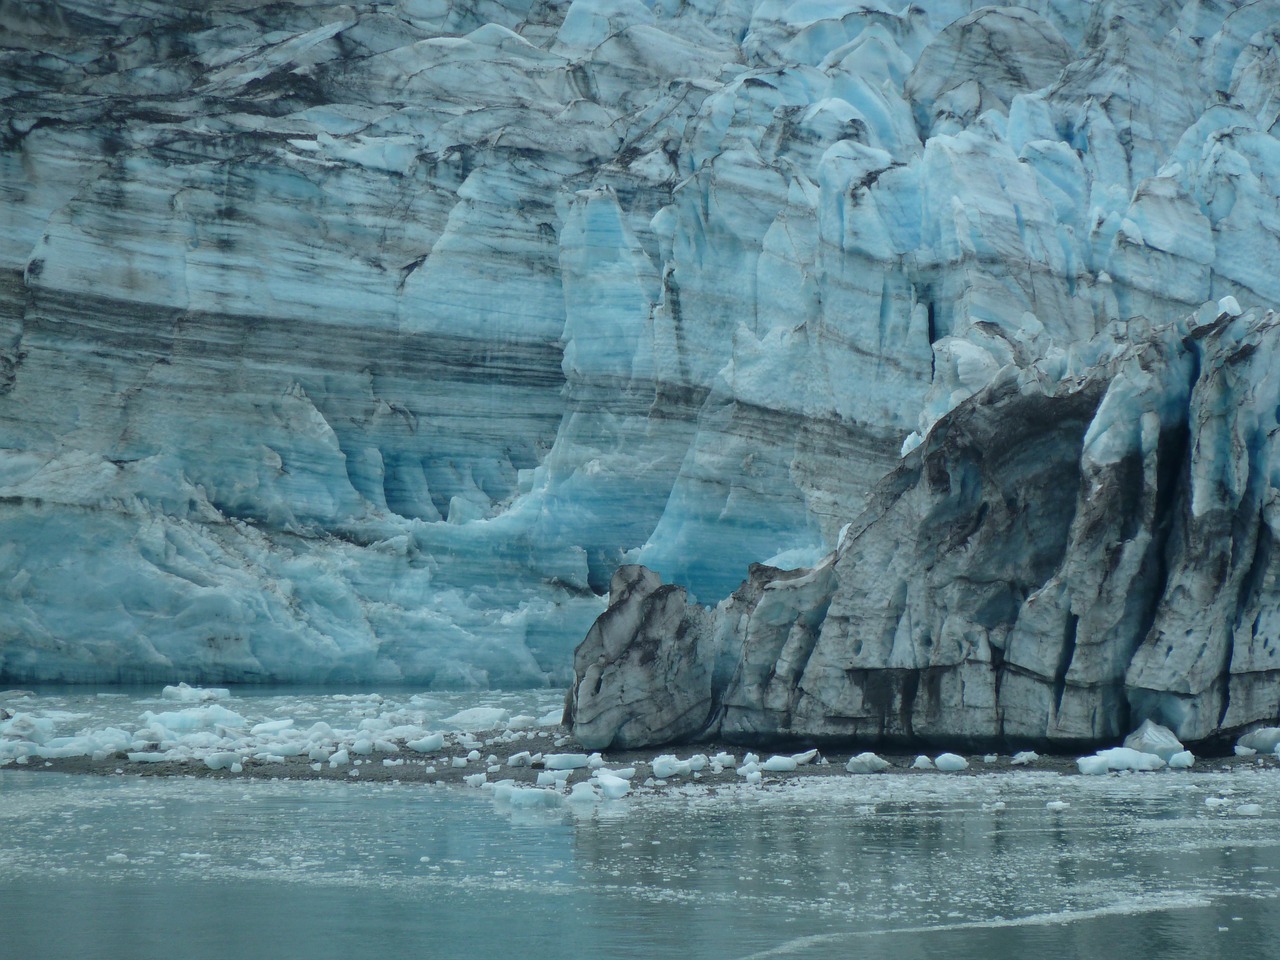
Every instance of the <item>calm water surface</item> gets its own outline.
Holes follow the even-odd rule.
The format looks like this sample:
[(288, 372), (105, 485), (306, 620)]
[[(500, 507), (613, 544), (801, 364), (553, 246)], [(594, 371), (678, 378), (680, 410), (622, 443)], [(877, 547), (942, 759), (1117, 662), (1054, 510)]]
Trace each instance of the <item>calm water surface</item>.
[[(391, 784), (91, 778), (8, 769), (0, 770), (0, 956), (18, 958), (166, 958), (481, 958), (648, 957), (731, 958), (761, 956), (898, 958), (1147, 957), (1243, 958), (1280, 956), (1280, 774), (1270, 771), (1079, 778), (1048, 774), (840, 777), (763, 790), (741, 787), (710, 798), (700, 790), (548, 811), (515, 811), (481, 790)], [(1236, 812), (1247, 802), (1261, 805), (1261, 817)], [(1045, 807), (1055, 799), (1071, 804), (1058, 812)]]

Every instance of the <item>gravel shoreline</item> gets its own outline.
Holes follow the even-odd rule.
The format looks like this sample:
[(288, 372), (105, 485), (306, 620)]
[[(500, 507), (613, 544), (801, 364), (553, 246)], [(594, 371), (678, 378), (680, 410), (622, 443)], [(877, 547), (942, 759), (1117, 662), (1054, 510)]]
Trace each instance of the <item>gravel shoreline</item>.
[[(562, 731), (555, 730), (515, 733), (496, 731), (472, 734), (473, 741), (449, 744), (427, 755), (401, 746), (396, 752), (378, 752), (336, 765), (300, 757), (263, 760), (245, 757), (237, 769), (211, 769), (202, 760), (131, 761), (122, 753), (98, 759), (86, 756), (46, 759), (35, 757), (0, 768), (106, 776), (203, 777), (214, 779), (329, 780), (476, 786), (476, 774), (484, 774), (487, 784), (507, 780), (523, 786), (535, 786), (544, 765), (508, 766), (508, 757), (519, 754), (590, 754)], [(677, 747), (600, 752), (606, 769), (636, 768), (631, 781), (635, 792), (659, 792), (692, 783), (710, 789), (747, 783), (732, 765), (717, 771), (709, 762), (701, 771), (659, 779), (652, 776), (653, 759), (665, 755), (686, 759), (700, 754), (711, 758), (722, 752), (732, 754), (738, 766), (751, 751), (765, 761), (771, 753), (720, 743), (700, 743)], [(1030, 771), (1080, 777), (1075, 755), (1040, 755), (1031, 763), (1015, 765), (1010, 754), (965, 755), (969, 768), (953, 772), (912, 768), (917, 754), (881, 753), (890, 766), (883, 772), (916, 776), (967, 776)], [(811, 776), (865, 777), (875, 774), (850, 774), (844, 764), (860, 750), (822, 752), (811, 762), (785, 772), (762, 771), (762, 784), (780, 784)], [(1280, 760), (1275, 755), (1202, 757), (1191, 770), (1156, 770), (1153, 775), (1176, 775), (1280, 767)], [(583, 767), (569, 773), (567, 784), (585, 783), (595, 771)], [(455, 767), (454, 759), (467, 756), (479, 752), (480, 758)]]

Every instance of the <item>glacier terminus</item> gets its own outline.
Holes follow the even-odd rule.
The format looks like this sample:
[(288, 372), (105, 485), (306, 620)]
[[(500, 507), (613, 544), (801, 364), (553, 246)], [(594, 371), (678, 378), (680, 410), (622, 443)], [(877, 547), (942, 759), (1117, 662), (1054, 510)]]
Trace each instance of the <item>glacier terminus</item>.
[(568, 710), (583, 743), (806, 737), (1075, 745), (1110, 742), (1147, 719), (1196, 744), (1280, 718), (1280, 334), (1280, 1), (1048, 0), (986, 7), (966, 0), (414, 0), (259, 5), (238, 0), (0, 0), (0, 681), (399, 682), (449, 688), (572, 685)]

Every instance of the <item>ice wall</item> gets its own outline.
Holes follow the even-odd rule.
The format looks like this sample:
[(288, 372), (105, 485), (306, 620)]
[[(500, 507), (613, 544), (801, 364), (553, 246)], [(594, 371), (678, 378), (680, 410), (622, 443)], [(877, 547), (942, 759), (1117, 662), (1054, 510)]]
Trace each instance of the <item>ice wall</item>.
[(1112, 743), (1147, 719), (1169, 726), (1184, 740), (1225, 745), (1252, 723), (1272, 724), (1280, 710), (1280, 558), (1276, 509), (1280, 480), (1280, 373), (1276, 314), (1244, 313), (1230, 299), (1179, 322), (1154, 327), (1133, 320), (1101, 331), (1089, 370), (1055, 377), (1042, 363), (1006, 366), (990, 384), (943, 416), (877, 487), (865, 512), (848, 526), (837, 549), (810, 570), (783, 571), (758, 565), (733, 594), (710, 612), (642, 567), (623, 567), (613, 586), (610, 604), (577, 651), (569, 711), (579, 740), (596, 749), (711, 736), (749, 742), (790, 739), (1005, 747), (1016, 744), (1063, 748)]
[(1036, 2), (997, 9), (964, 2), (886, 3), (413, 0), (375, 4), (0, 0), (0, 651), (0, 677), (35, 679), (363, 679), (453, 685), (560, 683), (620, 561), (640, 560), (710, 604), (731, 592), (749, 561), (813, 562), (926, 430), (1009, 365), (1040, 359), (1061, 374), (1109, 323), (1141, 315), (1161, 324), (1229, 294), (1246, 307), (1280, 302), (1277, 3)]

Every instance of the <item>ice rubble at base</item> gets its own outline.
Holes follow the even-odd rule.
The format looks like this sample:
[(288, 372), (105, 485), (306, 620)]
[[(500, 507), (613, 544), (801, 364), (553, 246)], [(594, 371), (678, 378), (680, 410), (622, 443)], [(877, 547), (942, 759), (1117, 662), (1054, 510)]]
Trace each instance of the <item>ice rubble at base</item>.
[[(30, 697), (12, 699), (13, 715), (0, 721), (0, 763), (25, 763), (41, 759), (89, 757), (100, 761), (124, 752), (130, 762), (203, 762), (209, 769), (239, 772), (244, 761), (271, 762), (301, 757), (332, 767), (356, 765), (406, 749), (412, 752), (407, 762), (427, 764), (412, 755), (433, 756), (463, 766), (481, 760), (474, 732), (483, 728), (499, 745), (523, 734), (547, 736), (546, 729), (560, 724), (559, 709), (537, 718), (523, 713), (513, 717), (500, 707), (473, 707), (442, 717), (428, 709), (430, 700), (410, 696), (406, 702), (386, 703), (381, 695), (336, 695), (334, 701), (355, 701), (368, 707), (352, 726), (337, 726), (322, 720), (303, 726), (293, 716), (253, 722), (227, 703), (246, 711), (253, 701), (236, 701), (224, 690), (183, 686), (177, 697), (168, 686), (160, 697), (199, 705), (164, 711), (143, 710), (131, 726), (78, 727), (82, 714), (21, 709)], [(474, 726), (482, 718), (493, 721), (482, 727)]]
[(1148, 720), (1125, 738), (1123, 746), (1098, 751), (1094, 756), (1080, 758), (1076, 763), (1081, 774), (1098, 775), (1114, 771), (1146, 771), (1159, 770), (1168, 767), (1172, 769), (1190, 769), (1194, 764), (1195, 758), (1169, 729)]
[(728, 594), (750, 560), (809, 565), (824, 553), (879, 479), (942, 418), (1017, 360), (1052, 382), (1069, 381), (1094, 361), (1091, 337), (1111, 321), (1166, 321), (1219, 298), (1236, 312), (1279, 302), (1272, 3), (1139, 5), (1123, 0), (980, 9), (966, 0), (855, 4), (570, 2), (279, 4), (149, 4), (66, 1), (15, 15), (0, 90), (10, 124), (0, 152), (0, 503), (1, 669), (9, 678), (404, 679), (456, 686), (564, 681), (568, 651), (603, 606), (598, 596), (620, 559), (640, 560), (708, 602)]

